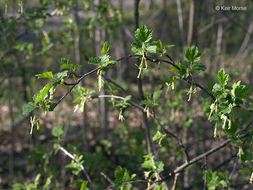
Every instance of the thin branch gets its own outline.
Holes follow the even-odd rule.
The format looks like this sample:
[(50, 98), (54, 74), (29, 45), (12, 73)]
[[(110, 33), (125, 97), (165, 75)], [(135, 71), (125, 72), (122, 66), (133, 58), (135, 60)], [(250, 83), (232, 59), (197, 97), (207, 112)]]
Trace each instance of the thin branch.
[(232, 141), (229, 139), (225, 141), (216, 147), (196, 157), (189, 161), (189, 162), (182, 165), (176, 168), (173, 172), (174, 173), (178, 173), (182, 171), (187, 167), (200, 160), (206, 157), (207, 157), (212, 154), (223, 148)]
[(113, 182), (107, 175), (102, 172), (99, 173), (111, 184), (110, 188), (115, 189), (116, 189)]
[(100, 67), (98, 67), (86, 73), (79, 78), (76, 83), (74, 83), (72, 87), (68, 90), (66, 94), (61, 97), (54, 105), (54, 108), (64, 99), (68, 96), (76, 85), (80, 83), (82, 79), (83, 79), (89, 75), (92, 75), (90, 74), (94, 73), (100, 69)]
[[(216, 99), (214, 95), (209, 91), (197, 82), (192, 80), (192, 78), (190, 77), (182, 79), (185, 80), (188, 84), (197, 86), (198, 87), (208, 95), (212, 98), (213, 101), (217, 100)], [(168, 55), (167, 56), (170, 60), (170, 61), (162, 59), (154, 58), (155, 57), (146, 56), (146, 58), (150, 61), (154, 63), (162, 62), (167, 63), (173, 66), (177, 69), (180, 70), (180, 69), (175, 63), (172, 58)]]
[[(177, 142), (179, 146), (185, 155), (187, 160), (187, 164), (190, 160), (190, 157), (187, 150), (180, 139), (175, 135), (166, 129), (164, 126), (159, 123), (158, 123), (162, 128), (164, 132), (165, 132), (167, 136), (173, 137)], [(157, 120), (156, 120), (156, 121), (160, 122)]]
[(240, 158), (236, 157), (232, 171), (229, 176), (228, 179), (228, 180), (232, 180), (233, 175), (237, 172), (235, 171), (238, 171), (238, 168), (237, 170), (239, 163), (239, 159)]
[(179, 174), (180, 173), (176, 173), (175, 176), (173, 184), (172, 190), (176, 190), (176, 185)]
[(125, 90), (122, 86), (115, 82), (111, 79), (107, 77), (104, 75), (103, 74), (103, 78), (110, 83), (122, 90), (125, 94), (130, 95), (133, 97), (133, 98), (138, 99), (140, 99), (131, 93), (131, 94), (128, 92), (130, 91)]
[[(63, 152), (63, 153), (74, 161), (78, 163), (78, 159), (73, 155), (66, 150), (66, 149), (61, 146), (60, 146), (57, 148)], [(91, 179), (88, 174), (83, 165), (80, 165), (81, 168), (86, 177), (86, 178), (90, 184), (93, 190), (94, 190), (96, 189)]]
[[(101, 95), (97, 97), (102, 98), (112, 98), (124, 100), (124, 97), (112, 95)], [(144, 112), (144, 109), (146, 109), (142, 106), (138, 104), (133, 101), (129, 100), (128, 102), (135, 107), (139, 109)], [(153, 114), (151, 111), (150, 115), (153, 116)]]

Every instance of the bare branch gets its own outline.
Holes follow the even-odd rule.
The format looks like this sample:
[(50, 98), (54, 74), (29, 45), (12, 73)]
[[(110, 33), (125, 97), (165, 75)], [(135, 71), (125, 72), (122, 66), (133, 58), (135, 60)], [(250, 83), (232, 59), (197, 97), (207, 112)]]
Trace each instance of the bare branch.
[(179, 174), (180, 173), (176, 173), (175, 176), (173, 184), (172, 190), (176, 190), (176, 185)]
[(112, 189), (116, 189), (113, 182), (107, 175), (102, 172), (99, 173), (111, 184), (110, 188)]
[(223, 148), (232, 141), (229, 139), (225, 141), (218, 146), (198, 156), (189, 161), (189, 162), (182, 165), (176, 168), (173, 172), (174, 173), (178, 173), (182, 171), (187, 167), (200, 160), (206, 157), (207, 157), (212, 154)]

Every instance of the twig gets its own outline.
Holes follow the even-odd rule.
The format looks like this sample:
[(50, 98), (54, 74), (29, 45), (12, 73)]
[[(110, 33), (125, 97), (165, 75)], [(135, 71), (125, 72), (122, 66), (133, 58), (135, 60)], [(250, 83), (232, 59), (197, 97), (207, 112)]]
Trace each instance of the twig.
[(173, 184), (172, 190), (176, 190), (176, 185), (179, 174), (180, 173), (176, 173), (175, 176)]
[[(100, 67), (96, 67), (96, 68), (86, 73), (81, 76), (80, 77), (75, 83), (70, 84), (65, 82), (64, 84), (67, 85), (73, 85), (67, 92), (67, 93), (60, 98), (54, 105), (54, 108), (64, 99), (68, 96), (75, 86), (81, 82), (84, 78), (94, 73), (100, 69)], [(136, 55), (128, 55), (128, 56), (117, 59), (116, 61), (120, 61), (126, 58), (132, 57), (136, 57)]]
[[(190, 157), (185, 147), (180, 139), (175, 135), (167, 130), (164, 126), (159, 123), (158, 123), (162, 128), (164, 132), (165, 132), (167, 136), (170, 136), (174, 138), (177, 142), (181, 149), (185, 155), (187, 160), (187, 164), (190, 160)], [(158, 121), (157, 119), (156, 121)]]
[(191, 160), (187, 163), (184, 164), (176, 168), (173, 172), (174, 173), (178, 173), (182, 171), (187, 167), (200, 160), (204, 158), (205, 157), (207, 157), (213, 153), (214, 153), (223, 148), (232, 141), (229, 139), (227, 139), (227, 140), (223, 142), (223, 143), (216, 147), (196, 157)]
[[(124, 100), (124, 97), (112, 95), (101, 95), (97, 97), (102, 98), (112, 98)], [(138, 104), (133, 101), (129, 100), (128, 102), (135, 107), (141, 110), (142, 111), (146, 110), (145, 109), (145, 108)], [(150, 115), (153, 116), (153, 114), (151, 111)]]
[(102, 172), (99, 173), (111, 184), (110, 188), (115, 189), (116, 189), (113, 182), (112, 181), (107, 175)]
[[(78, 162), (78, 160), (75, 156), (70, 153), (64, 148), (61, 146), (59, 146), (58, 149), (60, 150), (67, 156), (76, 162)], [(80, 165), (81, 168), (86, 177), (86, 178), (90, 184), (93, 190), (97, 190), (96, 189), (91, 179), (88, 174), (83, 165)]]
[(70, 93), (76, 85), (80, 83), (80, 81), (89, 75), (95, 72), (101, 68), (99, 67), (96, 68), (86, 73), (79, 78), (76, 83), (74, 83), (72, 87), (68, 90), (66, 94), (61, 97), (54, 105), (54, 108), (65, 98), (69, 95), (67, 94), (71, 94)]
[(230, 174), (228, 178), (228, 180), (232, 180), (233, 175), (234, 175), (237, 170), (237, 168), (239, 164), (239, 159), (240, 158), (236, 157), (235, 161), (232, 172)]
[(125, 90), (122, 86), (115, 82), (111, 79), (107, 77), (104, 75), (103, 74), (103, 78), (107, 81), (120, 89), (126, 94), (130, 95), (136, 99), (137, 99), (139, 98), (134, 95), (129, 93), (129, 91)]
[[(215, 102), (216, 99), (214, 95), (209, 91), (197, 82), (192, 80), (192, 78), (190, 77), (182, 79), (188, 83), (188, 84), (197, 86), (198, 87), (212, 98), (212, 100), (214, 100)], [(170, 61), (162, 59), (158, 59), (153, 57), (147, 56), (145, 57), (150, 61), (155, 63), (162, 62), (167, 63), (173, 66), (177, 69), (180, 70), (180, 69), (175, 63), (173, 59), (168, 55), (167, 56), (170, 60)]]

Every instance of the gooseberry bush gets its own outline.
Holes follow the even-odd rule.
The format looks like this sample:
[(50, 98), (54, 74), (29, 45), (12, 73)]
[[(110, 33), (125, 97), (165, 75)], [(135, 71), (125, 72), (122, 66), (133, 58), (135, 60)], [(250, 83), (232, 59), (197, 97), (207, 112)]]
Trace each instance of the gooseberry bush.
[[(144, 25), (135, 31), (135, 40), (132, 44), (132, 55), (113, 60), (110, 55), (111, 44), (107, 41), (103, 44), (100, 56), (89, 58), (88, 64), (94, 65), (94, 69), (80, 75), (78, 71), (84, 65), (76, 65), (65, 58), (60, 59), (59, 72), (55, 73), (50, 71), (35, 75), (39, 79), (45, 79), (49, 81), (33, 97), (33, 101), (24, 105), (23, 110), (24, 116), (32, 113), (30, 119), (31, 127), (30, 134), (39, 133), (40, 127), (40, 112), (52, 112), (69, 96), (73, 97), (73, 112), (79, 111), (83, 112), (88, 102), (103, 98), (108, 98), (111, 104), (118, 112), (118, 119), (125, 127), (130, 112), (138, 110), (144, 114), (140, 120), (146, 128), (143, 132), (147, 151), (139, 150), (142, 146), (135, 145), (128, 157), (114, 169), (114, 177), (108, 177), (103, 167), (98, 168), (94, 172), (92, 167), (95, 160), (87, 159), (85, 154), (79, 153), (77, 147), (67, 149), (64, 145), (64, 127), (60, 125), (55, 126), (51, 132), (54, 137), (52, 150), (45, 155), (43, 159), (48, 161), (57, 152), (63, 152), (71, 161), (65, 166), (72, 171), (71, 182), (81, 189), (132, 189), (133, 187), (159, 190), (179, 188), (183, 186), (178, 182), (181, 174), (188, 170), (199, 161), (205, 161), (205, 167), (201, 168), (202, 178), (199, 183), (210, 189), (225, 188), (234, 184), (228, 174), (207, 168), (208, 157), (229, 145), (238, 152), (233, 157), (237, 157), (247, 171), (248, 183), (252, 183), (252, 168), (249, 164), (253, 161), (252, 142), (252, 109), (251, 88), (246, 84), (240, 81), (231, 81), (229, 75), (223, 67), (219, 70), (214, 81), (205, 86), (200, 80), (207, 67), (200, 62), (201, 54), (196, 46), (192, 46), (185, 49), (184, 59), (176, 61), (170, 56), (170, 49), (174, 46), (169, 44), (164, 45), (160, 40), (152, 41), (153, 32)], [(185, 105), (190, 105), (196, 98), (200, 100), (204, 123), (197, 129), (205, 131), (207, 123), (212, 125), (213, 134), (211, 136), (214, 147), (197, 154), (192, 154), (188, 145), (182, 141), (182, 136), (177, 136), (175, 131), (172, 127), (177, 119), (177, 125), (181, 125), (186, 130), (195, 124), (192, 116), (196, 111), (187, 106), (188, 110), (184, 110)], [(136, 78), (139, 90), (143, 91), (143, 85), (151, 76), (156, 74), (157, 86), (147, 90), (143, 97), (136, 95), (134, 91), (124, 89), (121, 85), (107, 78), (106, 73), (126, 58), (136, 63)], [(97, 84), (93, 90), (81, 85), (81, 81), (95, 74), (97, 78)], [(102, 139), (100, 143), (106, 150), (109, 156), (114, 154), (112, 149), (114, 140)], [(25, 188), (29, 185), (33, 188), (39, 188), (39, 179), (41, 174), (37, 175), (34, 184), (21, 184), (17, 183), (12, 186), (16, 189)], [(176, 154), (177, 160), (173, 160), (178, 166), (174, 168), (168, 165), (169, 159), (163, 156), (167, 152)], [(49, 189), (52, 177), (48, 177), (44, 183), (40, 181), (41, 189)], [(55, 98), (58, 88), (67, 87), (66, 93), (60, 98)], [(127, 142), (127, 128), (122, 128), (122, 134), (118, 136), (123, 142)], [(101, 173), (100, 177), (105, 179), (108, 184), (103, 186), (99, 180), (93, 180), (96, 173)], [(131, 168), (136, 168), (136, 172), (128, 169), (127, 160), (137, 160)], [(183, 110), (186, 119), (178, 118)], [(100, 90), (107, 86), (105, 94), (101, 94)], [(139, 139), (133, 139), (136, 143)]]

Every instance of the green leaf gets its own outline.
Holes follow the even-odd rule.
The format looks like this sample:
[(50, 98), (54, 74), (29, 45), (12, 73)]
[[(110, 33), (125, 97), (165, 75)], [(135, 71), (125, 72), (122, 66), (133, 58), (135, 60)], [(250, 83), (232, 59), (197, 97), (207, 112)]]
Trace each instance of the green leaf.
[(176, 45), (166, 45), (165, 44), (164, 49), (167, 50), (175, 46)]
[(118, 188), (123, 186), (123, 187), (125, 186), (128, 190), (129, 185), (126, 183), (125, 182), (129, 181), (131, 179), (129, 174), (127, 170), (128, 169), (123, 168), (119, 166), (118, 166), (114, 173), (115, 179), (116, 177), (114, 184), (115, 182), (115, 186)]
[(218, 73), (218, 79), (219, 83), (223, 86), (226, 86), (227, 83), (229, 78), (229, 75), (225, 73), (224, 69), (220, 69), (220, 71)]
[(101, 54), (105, 54), (104, 55), (108, 53), (111, 45), (108, 41), (105, 41), (105, 42), (101, 51)]
[(23, 106), (23, 115), (27, 115), (34, 110), (37, 106), (32, 102), (29, 102)]
[(101, 58), (99, 57), (91, 57), (88, 62), (88, 64), (99, 65), (101, 62)]
[(134, 42), (131, 44), (132, 48), (131, 47), (132, 52), (133, 52), (137, 55), (142, 55), (142, 44), (139, 42)]
[(12, 185), (13, 190), (23, 190), (25, 187), (22, 185), (24, 184), (16, 183)]
[(157, 131), (152, 140), (154, 141), (159, 140), (165, 136), (165, 134), (164, 134), (159, 131)]
[(192, 63), (197, 62), (199, 61), (201, 56), (200, 52), (199, 52), (197, 47), (195, 46), (190, 46), (192, 47), (188, 47), (186, 50), (185, 56), (188, 61)]
[(156, 53), (157, 46), (155, 45), (146, 44), (145, 47), (146, 52), (149, 53)]
[(158, 90), (154, 92), (153, 97), (153, 101), (156, 102), (161, 95), (163, 91), (162, 90)]
[(240, 85), (241, 81), (237, 81), (239, 82), (233, 84), (232, 86), (232, 90), (231, 91), (232, 95), (238, 98), (245, 99), (249, 97), (251, 93), (251, 88), (247, 85)]
[(80, 100), (81, 96), (79, 96), (72, 102), (75, 103), (76, 103)]
[(65, 71), (54, 74), (54, 79), (59, 80), (63, 79), (63, 78), (68, 76), (68, 71), (67, 70)]
[(153, 31), (148, 29), (146, 25), (141, 26), (143, 27), (137, 29), (135, 33), (135, 36), (136, 40), (142, 43), (148, 42), (152, 39), (153, 33)]
[(221, 85), (216, 83), (213, 87), (212, 92), (215, 94), (213, 95), (217, 98), (216, 99), (220, 100), (218, 99), (225, 98), (227, 95), (227, 93), (226, 93)]
[(57, 104), (52, 102), (48, 102), (45, 104), (41, 105), (41, 108), (45, 111), (53, 111), (56, 105)]
[(104, 63), (109, 61), (110, 60), (110, 56), (108, 55), (102, 55), (101, 57), (100, 55), (101, 62)]
[(62, 125), (55, 125), (57, 126), (53, 127), (52, 131), (52, 135), (56, 137), (58, 137), (63, 134), (64, 130), (64, 126)]
[(73, 64), (62, 64), (61, 69), (60, 67), (61, 70), (65, 69), (69, 69), (68, 70), (72, 68), (73, 66)]
[(76, 163), (77, 162), (72, 162), (74, 163), (71, 163), (65, 166), (67, 168), (68, 168), (72, 169), (72, 173), (75, 175), (77, 175), (82, 171), (81, 164), (80, 162)]
[(45, 73), (35, 75), (38, 79), (45, 78), (47, 78), (52, 79), (53, 77), (53, 73), (51, 72), (43, 72)]
[(124, 100), (126, 102), (130, 100), (132, 96), (130, 95), (129, 95), (125, 97)]
[(81, 185), (81, 186), (80, 190), (86, 190), (88, 182), (89, 181), (83, 181)]
[(65, 58), (61, 58), (60, 61), (61, 64), (69, 64), (69, 59)]
[(161, 161), (157, 162), (155, 162), (156, 170), (157, 173), (161, 173), (164, 169), (164, 163)]
[(170, 70), (168, 71), (178, 71), (178, 68), (177, 68), (173, 66), (172, 66)]
[(153, 41), (152, 44), (155, 45), (157, 50), (162, 50), (162, 46), (163, 48), (161, 40), (157, 40), (159, 41)]
[(49, 92), (50, 88), (51, 88), (51, 84), (49, 82), (48, 84), (44, 86), (44, 87), (40, 92), (35, 95), (34, 105), (35, 103), (35, 105), (46, 97), (48, 92)]
[(196, 63), (192, 65), (192, 72), (199, 73), (206, 70), (206, 66), (200, 63)]
[[(103, 64), (109, 61), (110, 60), (110, 56), (108, 55), (101, 55), (103, 56), (95, 57), (91, 57), (89, 60), (88, 64), (99, 65)], [(107, 64), (108, 66), (108, 63)]]
[(225, 102), (223, 102), (219, 104), (218, 108), (219, 112), (223, 113), (224, 114), (229, 114), (231, 112), (232, 108), (232, 105), (231, 107), (227, 101)]
[(148, 169), (151, 170), (154, 168), (155, 164), (151, 159), (147, 159), (149, 160), (146, 160), (141, 164), (142, 168)]

